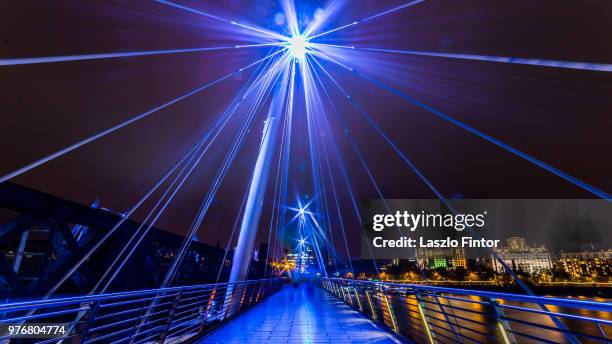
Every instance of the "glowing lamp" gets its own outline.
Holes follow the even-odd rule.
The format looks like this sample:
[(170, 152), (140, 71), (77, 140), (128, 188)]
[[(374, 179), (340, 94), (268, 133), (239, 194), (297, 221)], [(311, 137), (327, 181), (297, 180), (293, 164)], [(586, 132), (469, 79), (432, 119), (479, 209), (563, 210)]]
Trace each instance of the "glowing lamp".
[(294, 36), (289, 39), (288, 43), (288, 47), (291, 55), (294, 59), (299, 60), (303, 60), (306, 54), (307, 50), (309, 44), (306, 38), (298, 35), (299, 36)]

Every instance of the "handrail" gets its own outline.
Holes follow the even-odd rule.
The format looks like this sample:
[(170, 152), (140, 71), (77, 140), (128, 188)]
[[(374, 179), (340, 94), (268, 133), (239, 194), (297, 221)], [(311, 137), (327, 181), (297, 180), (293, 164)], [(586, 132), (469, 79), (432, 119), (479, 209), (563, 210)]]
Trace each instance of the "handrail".
[(378, 285), (390, 287), (406, 288), (424, 291), (430, 291), (443, 293), (447, 293), (494, 298), (502, 298), (508, 300), (532, 303), (540, 303), (551, 304), (569, 307), (574, 307), (584, 309), (590, 309), (609, 312), (612, 312), (612, 303), (590, 301), (586, 300), (565, 299), (552, 297), (533, 296), (520, 294), (493, 292), (445, 287), (429, 286), (418, 285), (406, 283), (388, 282), (380, 282), (356, 280), (351, 280), (339, 278), (328, 278), (329, 280), (346, 281), (351, 281), (351, 283)]
[(270, 279), (258, 279), (239, 282), (225, 283), (204, 284), (153, 289), (149, 289), (134, 291), (120, 292), (101, 294), (77, 296), (72, 297), (52, 298), (44, 300), (32, 300), (10, 303), (0, 304), (0, 312), (4, 312), (8, 310), (14, 310), (21, 306), (29, 308), (33, 307), (52, 304), (57, 302), (66, 304), (79, 303), (95, 301), (99, 301), (102, 299), (109, 299), (134, 296), (137, 295), (146, 295), (151, 294), (166, 293), (174, 291), (180, 291), (201, 289), (207, 287), (212, 290), (216, 287), (221, 287), (234, 284), (252, 283), (269, 280)]
[[(280, 278), (250, 280), (232, 283), (221, 283), (174, 287), (59, 298), (44, 300), (23, 301), (0, 304), (0, 321), (4, 324), (27, 325), (29, 318), (38, 323), (51, 323), (65, 325), (67, 332), (63, 338), (71, 338), (72, 343), (95, 342), (131, 343), (146, 342), (166, 343), (205, 333), (218, 324), (259, 302), (267, 296), (279, 290), (284, 285), (284, 280)], [(0, 333), (0, 342), (11, 338), (5, 334)], [(26, 317), (30, 312), (35, 313), (34, 317)], [(189, 298), (180, 298), (187, 293)], [(231, 314), (227, 313), (232, 308)]]
[[(612, 303), (605, 301), (601, 302), (525, 295), (399, 283), (393, 282), (380, 282), (335, 278), (322, 278), (321, 283), (324, 288), (348, 305), (352, 307), (408, 340), (417, 343), (426, 342), (431, 344), (451, 340), (465, 342), (487, 343), (492, 341), (506, 343), (519, 343), (526, 339), (537, 342), (565, 342), (568, 334), (580, 340), (609, 343), (612, 338)], [(542, 310), (541, 305), (550, 306), (551, 310)]]
[[(591, 309), (609, 312), (612, 312), (612, 303), (606, 303), (583, 300), (565, 299), (550, 297), (544, 297), (519, 294), (493, 292), (454, 288), (446, 287), (428, 286), (409, 284), (384, 282), (384, 286), (390, 286), (402, 288), (409, 288), (424, 291), (430, 291), (444, 293), (449, 293), (461, 295), (467, 295), (494, 298), (503, 298), (507, 300), (532, 303), (538, 303), (553, 304), (561, 306)], [(362, 281), (358, 282), (371, 283), (377, 283), (379, 282)]]

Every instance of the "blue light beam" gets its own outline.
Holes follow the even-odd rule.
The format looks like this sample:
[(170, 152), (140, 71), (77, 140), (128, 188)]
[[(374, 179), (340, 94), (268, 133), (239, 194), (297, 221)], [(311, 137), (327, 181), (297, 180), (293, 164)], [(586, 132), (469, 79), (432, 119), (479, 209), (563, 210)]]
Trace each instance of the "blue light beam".
[(283, 43), (263, 43), (261, 44), (253, 44), (212, 47), (192, 48), (182, 49), (160, 50), (144, 51), (122, 52), (106, 53), (86, 54), (57, 56), (37, 57), (16, 58), (0, 59), (0, 66), (7, 66), (24, 65), (50, 63), (65, 62), (119, 58), (125, 58), (143, 56), (189, 53), (226, 50), (229, 49), (237, 49), (270, 46), (279, 46)]
[[(612, 201), (612, 195), (579, 179), (540, 160), (511, 146), (468, 125), (406, 94), (401, 91), (342, 64), (338, 63), (341, 66), (379, 87), (435, 115), (440, 118), (457, 126), (497, 146), (546, 170), (594, 195), (608, 201)], [(335, 60), (327, 58), (331, 61), (337, 63)], [(325, 55), (319, 52), (317, 54)]]
[(556, 68), (560, 68), (582, 70), (595, 71), (612, 72), (612, 64), (585, 62), (568, 61), (541, 59), (536, 59), (516, 57), (495, 56), (437, 52), (427, 51), (390, 49), (362, 47), (340, 45), (326, 44), (319, 44), (311, 43), (311, 47), (315, 48), (318, 46), (377, 52), (397, 54), (417, 56), (422, 56), (455, 59), (490, 62), (527, 65)]
[(216, 15), (211, 14), (206, 12), (182, 5), (170, 1), (162, 0), (155, 0), (156, 2), (189, 12), (207, 17), (213, 19), (226, 23), (247, 29), (264, 35), (269, 38), (274, 38), (286, 41), (287, 37), (261, 28), (243, 24), (239, 22), (231, 20), (226, 19)]
[[(108, 279), (105, 285), (99, 292), (105, 292), (114, 280), (123, 267), (160, 217), (198, 164), (204, 155), (209, 149), (240, 105), (257, 84), (258, 79), (265, 79), (264, 71), (270, 62), (270, 59), (266, 64), (260, 65), (256, 72), (252, 75), (214, 125), (204, 137), (199, 144), (199, 148), (190, 152), (191, 156), (190, 160), (186, 163), (167, 189), (157, 202), (121, 251), (110, 265), (94, 287), (90, 292), (92, 295), (98, 288), (110, 272), (114, 270), (114, 272)], [(119, 266), (115, 267), (119, 260), (124, 254), (130, 244), (134, 241), (137, 236), (139, 237), (128, 254), (124, 257)], [(207, 144), (199, 154), (199, 158), (192, 164), (192, 162), (198, 154), (196, 154), (208, 139), (213, 132), (215, 133)], [(149, 220), (158, 208), (157, 214), (150, 222)], [(149, 223), (146, 229), (141, 232), (147, 222)], [(169, 194), (175, 184), (177, 185), (173, 192)], [(187, 168), (190, 165), (192, 166), (188, 171)], [(165, 198), (165, 204), (161, 205)], [(182, 176), (182, 181), (178, 181)]]
[(369, 16), (363, 19), (354, 21), (353, 22), (315, 35), (310, 36), (310, 39), (315, 39), (346, 28), (354, 26), (360, 23), (369, 21), (391, 13), (393, 13), (406, 8), (416, 5), (425, 1), (426, 0), (418, 0), (409, 2), (403, 4)]
[(80, 141), (64, 148), (38, 160), (0, 177), (0, 183), (4, 182), (31, 170), (50, 161), (66, 154), (82, 146), (97, 140), (124, 127), (172, 105), (182, 100), (202, 91), (223, 81), (276, 55), (286, 50), (282, 49), (278, 51), (244, 67), (238, 70), (190, 91), (176, 98), (129, 119), (123, 122), (105, 130)]

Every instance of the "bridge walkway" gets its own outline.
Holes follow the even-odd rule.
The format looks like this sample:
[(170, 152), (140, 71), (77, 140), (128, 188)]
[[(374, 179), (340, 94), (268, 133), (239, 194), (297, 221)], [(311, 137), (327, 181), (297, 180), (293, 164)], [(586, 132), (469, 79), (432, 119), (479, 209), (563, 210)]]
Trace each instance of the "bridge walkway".
[(371, 321), (344, 304), (324, 290), (313, 283), (302, 283), (284, 287), (283, 289), (237, 317), (237, 318), (200, 341), (204, 344), (221, 343), (332, 343), (336, 344), (351, 343), (378, 343), (382, 344), (401, 343), (390, 334), (382, 330)]

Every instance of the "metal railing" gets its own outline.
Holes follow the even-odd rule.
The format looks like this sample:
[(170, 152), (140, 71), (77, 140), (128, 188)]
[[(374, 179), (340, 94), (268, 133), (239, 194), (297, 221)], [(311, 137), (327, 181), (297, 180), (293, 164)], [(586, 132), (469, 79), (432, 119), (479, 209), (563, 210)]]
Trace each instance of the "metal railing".
[(323, 287), (345, 303), (393, 331), (408, 342), (425, 343), (564, 343), (572, 342), (593, 343), (612, 343), (612, 303), (605, 300), (591, 301), (563, 298), (541, 297), (503, 293), (408, 284), (325, 278), (321, 280)]
[[(63, 343), (178, 343), (202, 334), (280, 289), (283, 285), (283, 279), (275, 278), (240, 282), (199, 285), (105, 294), (0, 304), (0, 323), (20, 325), (31, 323), (45, 323), (64, 324), (69, 329), (63, 339)], [(56, 343), (59, 339), (39, 339), (38, 343)], [(0, 343), (9, 342), (9, 337), (0, 337)]]

